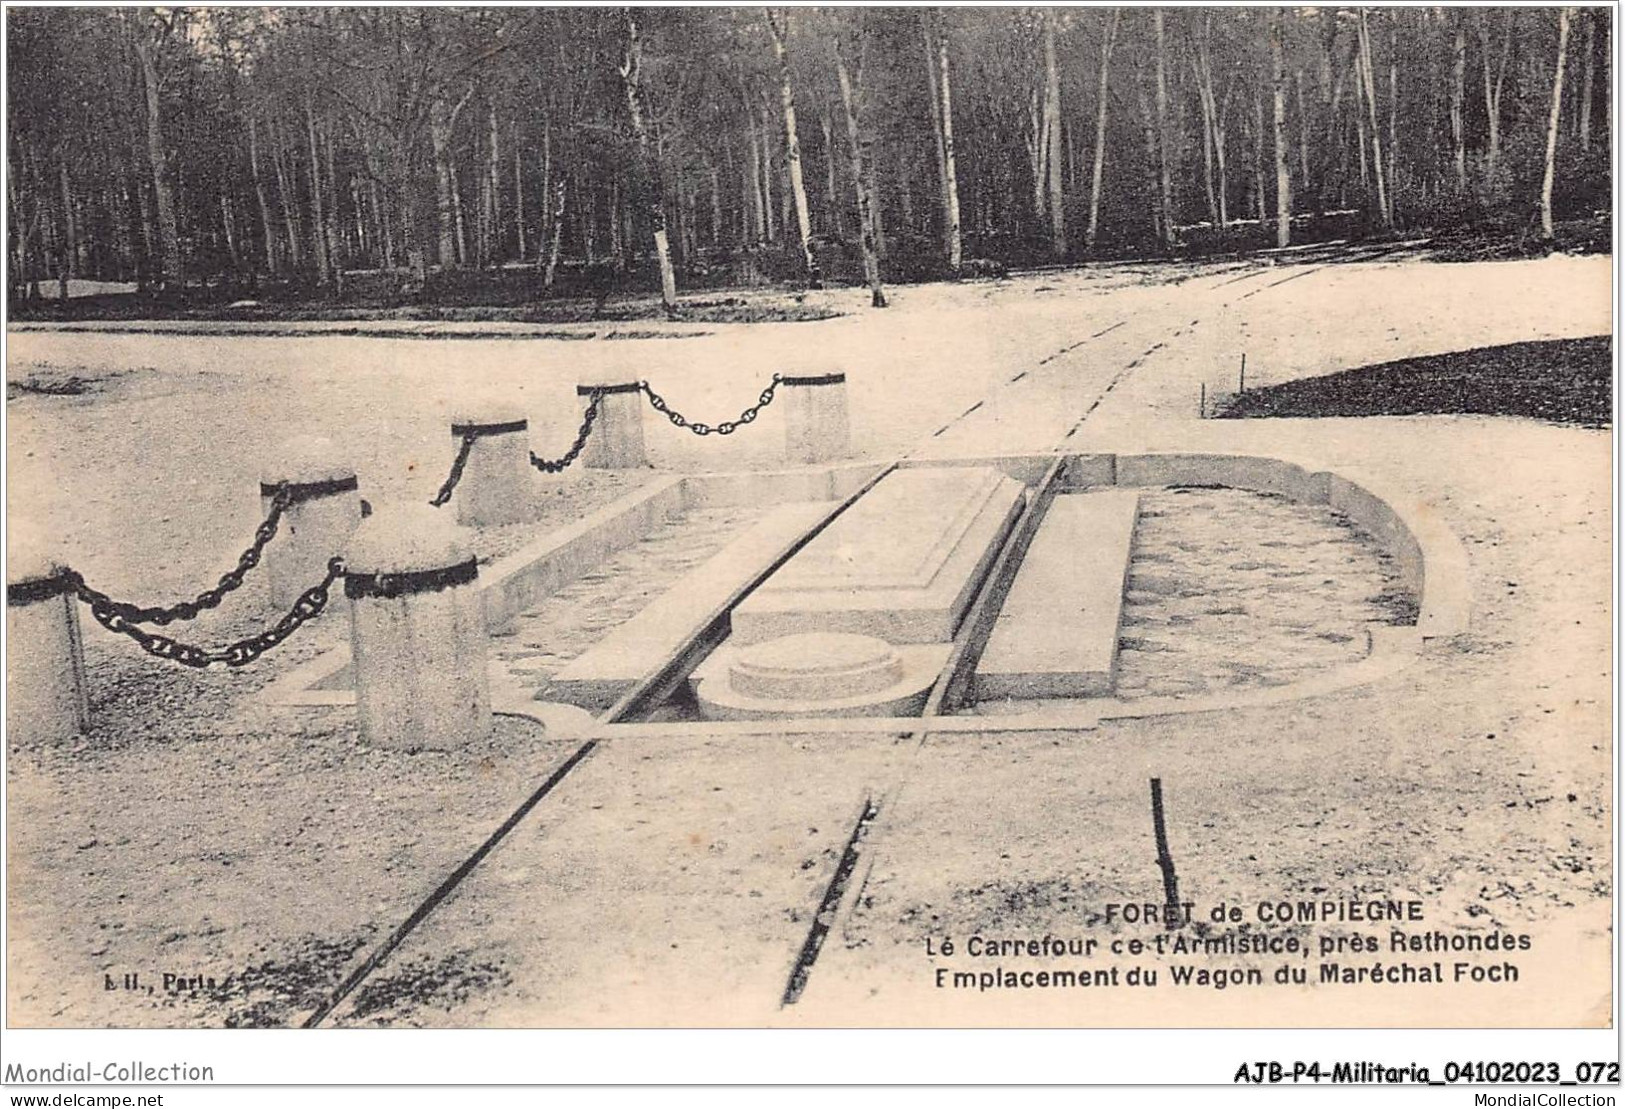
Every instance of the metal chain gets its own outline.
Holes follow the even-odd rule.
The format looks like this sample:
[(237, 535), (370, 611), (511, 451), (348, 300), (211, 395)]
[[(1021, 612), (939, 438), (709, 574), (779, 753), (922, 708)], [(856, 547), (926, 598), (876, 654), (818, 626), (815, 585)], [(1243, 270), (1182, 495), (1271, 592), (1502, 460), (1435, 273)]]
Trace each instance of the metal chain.
[(326, 576), (321, 582), (302, 593), (290, 610), (271, 628), (222, 648), (206, 648), (184, 643), (166, 635), (149, 633), (135, 626), (115, 603), (86, 596), (86, 591), (80, 590), (80, 598), (88, 603), (95, 619), (109, 630), (130, 637), (149, 655), (200, 669), (218, 662), (231, 667), (239, 667), (250, 663), (285, 640), (307, 621), (321, 613), (328, 603), (328, 593), (336, 579), (344, 573), (343, 561), (339, 556), (328, 560)]
[(478, 437), (474, 432), (464, 432), (459, 448), (448, 475), (435, 497), (429, 502), (431, 506), (439, 507), (448, 502), (461, 478), (473, 444)]
[(246, 574), (259, 564), (264, 548), (277, 533), (281, 516), (291, 501), (291, 494), (286, 481), (277, 485), (268, 514), (256, 530), (253, 543), (241, 554), (235, 567), (221, 576), (215, 587), (206, 590), (190, 601), (182, 601), (170, 606), (143, 607), (113, 600), (110, 596), (88, 585), (77, 571), (69, 569), (64, 576), (79, 598), (94, 608), (99, 606), (129, 624), (149, 623), (164, 626), (176, 621), (191, 621), (203, 611), (217, 607), (225, 595), (239, 588)]
[(539, 457), (533, 452), (529, 452), (530, 463), (538, 470), (544, 473), (560, 473), (571, 465), (577, 458), (583, 449), (591, 432), (598, 413), (603, 394), (601, 390), (593, 390), (590, 395), (590, 400), (574, 443), (560, 459), (552, 461)]
[(761, 409), (769, 405), (781, 380), (781, 376), (775, 372), (770, 383), (761, 393), (757, 403), (743, 411), (735, 420), (722, 422), (714, 427), (697, 421), (690, 421), (678, 412), (670, 408), (666, 400), (652, 389), (647, 381), (640, 381), (639, 386), (655, 410), (665, 415), (676, 427), (685, 428), (702, 437), (710, 434), (729, 435), (740, 426), (753, 422)]

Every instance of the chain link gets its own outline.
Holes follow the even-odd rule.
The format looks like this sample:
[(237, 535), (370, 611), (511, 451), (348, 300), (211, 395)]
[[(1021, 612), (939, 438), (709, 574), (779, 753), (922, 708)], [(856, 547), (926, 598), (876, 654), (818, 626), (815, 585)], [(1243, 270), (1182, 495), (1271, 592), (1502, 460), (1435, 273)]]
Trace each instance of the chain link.
[(781, 379), (780, 375), (775, 372), (769, 385), (762, 391), (756, 404), (744, 410), (735, 420), (723, 422), (715, 426), (687, 419), (680, 413), (670, 408), (666, 400), (652, 389), (647, 381), (639, 381), (639, 387), (656, 411), (667, 416), (671, 423), (680, 428), (685, 428), (702, 437), (714, 433), (725, 436), (733, 433), (739, 427), (753, 422), (761, 409), (771, 404)]
[(459, 448), (448, 475), (435, 497), (429, 502), (431, 506), (440, 507), (448, 502), (460, 480), (467, 462), (473, 444), (478, 437), (476, 433), (470, 431), (463, 434)]
[(529, 453), (530, 463), (539, 471), (552, 474), (561, 472), (570, 466), (577, 458), (583, 449), (592, 431), (599, 409), (603, 394), (602, 390), (593, 390), (575, 441), (563, 456), (554, 462), (537, 456), (533, 451)]
[(256, 530), (254, 541), (240, 556), (236, 566), (221, 576), (215, 587), (206, 590), (193, 599), (168, 606), (144, 607), (114, 600), (108, 595), (88, 585), (78, 572), (70, 569), (64, 575), (80, 600), (115, 615), (125, 624), (149, 623), (164, 626), (176, 621), (191, 621), (203, 611), (217, 607), (225, 595), (239, 588), (246, 574), (260, 563), (263, 550), (277, 532), (281, 516), (291, 501), (291, 493), (286, 481), (277, 485), (268, 514)]
[(239, 667), (252, 662), (285, 640), (307, 621), (320, 614), (327, 606), (329, 591), (336, 579), (345, 572), (340, 556), (328, 560), (325, 578), (301, 594), (292, 607), (275, 625), (255, 635), (220, 648), (206, 648), (184, 643), (166, 635), (146, 632), (135, 625), (116, 603), (80, 590), (79, 597), (88, 604), (95, 619), (110, 631), (127, 636), (150, 655), (200, 669), (219, 662), (231, 667)]

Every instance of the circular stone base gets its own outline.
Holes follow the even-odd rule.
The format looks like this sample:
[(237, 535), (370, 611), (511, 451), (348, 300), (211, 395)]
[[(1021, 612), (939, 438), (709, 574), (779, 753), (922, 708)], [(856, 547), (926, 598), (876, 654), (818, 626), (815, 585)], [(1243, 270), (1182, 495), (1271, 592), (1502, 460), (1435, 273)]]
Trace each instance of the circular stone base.
[[(749, 720), (773, 718), (918, 715), (951, 651), (951, 644), (892, 645), (870, 636), (812, 632), (739, 648), (725, 643), (695, 671), (692, 682), (703, 717), (713, 720)], [(756, 695), (755, 690), (777, 695)]]
[(818, 701), (867, 696), (888, 689), (904, 679), (903, 661), (892, 645), (877, 637), (843, 633), (802, 633), (741, 647), (729, 670), (729, 685), (734, 691), (748, 697), (771, 700)]

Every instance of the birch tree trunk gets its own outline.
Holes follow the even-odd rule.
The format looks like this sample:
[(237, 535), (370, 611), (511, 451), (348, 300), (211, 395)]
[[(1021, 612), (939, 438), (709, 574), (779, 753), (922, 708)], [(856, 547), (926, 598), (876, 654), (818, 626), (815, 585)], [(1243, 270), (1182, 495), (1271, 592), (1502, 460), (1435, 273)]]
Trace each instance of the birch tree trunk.
[(313, 109), (307, 85), (306, 108), (306, 128), (311, 158), (309, 169), (312, 208), (311, 239), (316, 265), (318, 286), (325, 288), (331, 283), (330, 258), (326, 242), (323, 195), (324, 191), (320, 171), (320, 156)]
[(1219, 224), (1217, 201), (1214, 185), (1214, 157), (1211, 128), (1207, 122), (1204, 103), (1204, 118), (1202, 130), (1203, 182), (1211, 222), (1215, 226)]
[(167, 171), (165, 150), (162, 133), (161, 88), (154, 46), (148, 39), (147, 14), (143, 11), (133, 16), (140, 22), (134, 29), (134, 45), (139, 62), (146, 105), (146, 147), (151, 176), (162, 265), (160, 287), (166, 287), (175, 282), (184, 283), (173, 192)]
[(1559, 9), (1559, 38), (1553, 80), (1550, 111), (1547, 129), (1544, 168), (1540, 204), (1541, 231), (1543, 239), (1550, 241), (1554, 236), (1552, 197), (1554, 184), (1557, 141), (1561, 118), (1563, 85), (1572, 11), (1568, 6)]
[(504, 234), (502, 229), (504, 224), (502, 205), (500, 132), (497, 113), (494, 103), (488, 103), (488, 121), (489, 158), (487, 175), (488, 183), (488, 201), (485, 213), (486, 231), (484, 264), (494, 266), (500, 262), (503, 251)]
[(1254, 211), (1262, 230), (1267, 221), (1265, 199), (1267, 193), (1265, 181), (1264, 160), (1264, 95), (1261, 87), (1255, 90), (1252, 133), (1254, 162)]
[(1304, 72), (1300, 64), (1294, 71), (1294, 79), (1299, 127), (1298, 151), (1299, 155), (1299, 177), (1295, 197), (1311, 191), (1310, 129), (1309, 116), (1304, 89)]
[[(1211, 13), (1205, 13), (1204, 34), (1198, 39), (1196, 54), (1193, 63), (1196, 73), (1199, 99), (1203, 114), (1206, 139), (1205, 151), (1211, 151), (1217, 180), (1208, 186), (1216, 220), (1221, 232), (1228, 229), (1226, 134), (1223, 109), (1216, 96), (1212, 67), (1211, 32)], [(1107, 93), (1103, 68), (1101, 94), (1103, 99)]]
[(782, 107), (786, 134), (786, 156), (798, 230), (809, 288), (822, 289), (822, 281), (813, 247), (810, 215), (804, 180), (792, 80), (792, 72), (785, 44), (786, 26), (781, 26), (780, 19), (770, 8), (766, 13), (780, 75)]
[(63, 228), (59, 243), (59, 265), (58, 269), (59, 297), (63, 305), (68, 301), (71, 280), (74, 274), (75, 251), (77, 238), (70, 173), (64, 152), (63, 159), (59, 164), (59, 178)]
[[(1052, 251), (1057, 258), (1065, 257), (1067, 249), (1062, 171), (1063, 165), (1060, 86), (1055, 44), (1055, 8), (1045, 8), (1044, 37), (1044, 53), (1046, 84), (1046, 129), (1045, 133), (1049, 208)], [(1160, 29), (1160, 11), (1158, 15)]]
[(1269, 15), (1269, 41), (1272, 65), (1273, 103), (1273, 126), (1276, 196), (1276, 245), (1281, 249), (1291, 244), (1291, 192), (1285, 122), (1285, 74), (1282, 44), (1283, 31), (1279, 9), (1271, 8)]
[(1490, 10), (1485, 8), (1479, 12), (1478, 28), (1481, 50), (1484, 94), (1488, 131), (1486, 159), (1487, 174), (1491, 182), (1495, 180), (1500, 148), (1501, 103), (1507, 66), (1510, 56), (1516, 17), (1514, 9), (1506, 9), (1504, 16), (1506, 24), (1501, 54), (1492, 77), (1489, 24)]
[(1177, 237), (1173, 214), (1169, 145), (1166, 49), (1163, 11), (1159, 8), (1153, 10), (1156, 45), (1156, 100), (1158, 151), (1159, 194), (1164, 245), (1171, 250), (1175, 246)]
[(1463, 13), (1458, 11), (1454, 14), (1455, 26), (1453, 44), (1452, 79), (1450, 91), (1450, 120), (1453, 150), (1453, 162), (1458, 192), (1465, 194), (1467, 185), (1466, 153), (1464, 111), (1467, 44)]
[(962, 248), (961, 219), (953, 128), (953, 114), (948, 50), (946, 33), (937, 34), (937, 69), (940, 77), (937, 82), (940, 92), (941, 141), (945, 174), (944, 185), (945, 215), (949, 268), (956, 275), (962, 267)]
[(1394, 199), (1399, 183), (1399, 132), (1397, 124), (1399, 108), (1399, 92), (1398, 85), (1399, 23), (1404, 11), (1397, 8), (1389, 11), (1390, 31), (1388, 144), (1388, 171), (1386, 177), (1389, 201), (1389, 220), (1393, 220)]
[(1135, 73), (1134, 84), (1146, 154), (1145, 161), (1150, 177), (1144, 194), (1149, 200), (1149, 221), (1154, 235), (1162, 239), (1161, 214), (1157, 162), (1157, 146), (1154, 119), (1146, 87), (1143, 69)]
[[(947, 209), (947, 173), (938, 71), (938, 58), (932, 24), (932, 12), (922, 9), (919, 19), (924, 50), (929, 105), (932, 119), (934, 146), (942, 208), (945, 214)], [(945, 225), (944, 230), (944, 251), (948, 249)]]
[(1091, 180), (1089, 213), (1086, 231), (1086, 247), (1092, 250), (1097, 239), (1103, 180), (1103, 170), (1108, 117), (1110, 64), (1121, 17), (1121, 9), (1114, 6), (1104, 32), (1099, 70), (1096, 121)]
[(549, 203), (554, 196), (556, 187), (553, 180), (553, 160), (551, 138), (551, 116), (544, 119), (543, 135), (542, 180), (539, 197), (541, 224), (539, 228), (538, 263), (545, 265), (543, 252), (544, 246), (553, 236), (554, 226), (552, 221), (555, 207)]
[(1369, 162), (1369, 145), (1366, 128), (1365, 97), (1365, 79), (1357, 37), (1356, 45), (1351, 61), (1355, 77), (1355, 100), (1352, 106), (1356, 124), (1360, 182), (1363, 190), (1368, 188), (1370, 179)]
[(326, 186), (328, 193), (325, 209), (324, 240), (329, 262), (329, 274), (336, 295), (343, 295), (344, 269), (343, 248), (345, 244), (342, 226), (342, 206), (339, 199), (331, 119), (322, 129), (323, 146), (326, 154)]
[(774, 202), (774, 165), (772, 153), (771, 129), (765, 107), (761, 112), (759, 121), (761, 139), (759, 149), (761, 162), (759, 176), (762, 187), (762, 207), (765, 238), (769, 244), (778, 240), (778, 220)]
[(869, 177), (865, 170), (866, 151), (859, 120), (853, 79), (846, 62), (840, 33), (838, 29), (834, 36), (834, 54), (851, 155), (850, 163), (861, 228), (861, 245), (866, 282), (871, 290), (871, 307), (886, 308), (887, 302), (881, 282), (876, 236), (874, 204)]
[[(1035, 87), (1029, 96), (1029, 139), (1027, 144), (1032, 176), (1034, 219), (1041, 223), (1047, 211), (1046, 192), (1049, 119), (1050, 106), (1048, 98), (1043, 89)], [(1039, 105), (1042, 97), (1042, 111)]]
[(653, 229), (653, 238), (660, 271), (662, 304), (668, 318), (677, 318), (677, 309), (675, 272), (672, 265), (664, 207), (660, 194), (658, 169), (652, 164), (650, 141), (645, 121), (641, 82), (642, 54), (641, 38), (631, 8), (622, 9), (627, 41), (620, 70), (634, 133), (637, 139), (642, 164), (638, 186)]
[(528, 257), (526, 233), (526, 219), (523, 183), (523, 157), (519, 140), (518, 121), (512, 119), (510, 133), (513, 150), (514, 172), (514, 223), (516, 238), (516, 259), (522, 262)]
[(821, 114), (821, 123), (824, 140), (826, 164), (826, 192), (830, 215), (830, 224), (837, 238), (844, 238), (844, 219), (843, 206), (840, 201), (836, 165), (837, 159), (834, 136), (833, 125), (827, 106)]
[(746, 124), (747, 132), (747, 163), (746, 194), (753, 243), (760, 244), (767, 241), (767, 218), (763, 191), (761, 146), (753, 114), (747, 114)]
[(1377, 192), (1377, 205), (1380, 224), (1385, 230), (1392, 227), (1393, 217), (1389, 197), (1377, 113), (1376, 94), (1370, 37), (1366, 9), (1362, 8), (1358, 12), (1358, 35), (1361, 72), (1365, 95), (1372, 153), (1372, 166)]
[[(290, 264), (295, 274), (302, 274), (304, 269), (304, 242), (296, 199), (293, 194), (291, 181), (296, 173), (296, 167), (285, 166), (283, 151), (286, 144), (280, 120), (277, 120), (273, 130), (273, 153), (278, 183), (279, 193), (290, 256)], [(286, 160), (292, 162), (291, 153)]]
[(1582, 151), (1589, 152), (1591, 145), (1591, 119), (1594, 96), (1596, 14), (1583, 8), (1578, 14), (1584, 22), (1584, 73), (1579, 110), (1579, 138)]
[(556, 198), (551, 221), (551, 240), (547, 256), (543, 284), (544, 292), (550, 292), (554, 285), (561, 252), (563, 232), (565, 225), (567, 186), (567, 178), (561, 175), (555, 186)]
[(448, 106), (443, 95), (437, 92), (430, 103), (429, 126), (434, 167), (437, 232), (437, 261), (443, 270), (457, 269), (460, 262), (456, 236), (456, 209), (461, 206), (457, 203), (450, 151), (453, 121), (456, 113)]
[(268, 274), (274, 276), (278, 273), (275, 230), (272, 214), (260, 168), (257, 135), (257, 125), (255, 117), (251, 114), (249, 120), (250, 129), (249, 144), (251, 176), (262, 220), (266, 266)]
[(448, 174), (453, 216), (455, 247), (455, 257), (459, 266), (466, 265), (468, 257), (464, 210), (457, 162), (453, 160), (448, 163)]

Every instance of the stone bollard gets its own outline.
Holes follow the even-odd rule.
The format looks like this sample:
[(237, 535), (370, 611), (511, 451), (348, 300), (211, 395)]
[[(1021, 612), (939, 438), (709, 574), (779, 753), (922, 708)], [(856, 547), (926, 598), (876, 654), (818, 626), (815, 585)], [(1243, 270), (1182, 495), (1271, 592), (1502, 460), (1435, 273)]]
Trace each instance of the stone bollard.
[[(65, 575), (65, 568), (42, 552), (13, 550), (7, 565), (7, 628), (6, 723), (11, 743), (26, 747), (70, 738), (87, 729), (89, 718), (78, 602)], [(10, 527), (15, 534), (25, 529), (22, 522), (13, 518)]]
[(840, 371), (816, 375), (784, 376), (780, 382), (785, 408), (786, 434), (786, 461), (793, 465), (810, 465), (850, 457), (851, 439), (848, 411), (846, 375)]
[(537, 506), (532, 491), (527, 418), (511, 406), (489, 406), (465, 411), (451, 422), (451, 434), (459, 450), (464, 434), (475, 435), (461, 478), (452, 495), (458, 523), (474, 527), (502, 526), (534, 519)]
[(460, 748), (487, 735), (491, 722), (485, 631), (476, 587), (477, 563), (469, 545), (470, 533), (429, 505), (399, 505), (378, 511), (359, 527), (346, 552), (345, 594), (350, 602), (352, 656), (361, 732), (373, 745), (411, 750)]
[(643, 427), (643, 412), (645, 401), (638, 383), (634, 381), (604, 384), (582, 384), (577, 386), (577, 396), (585, 400), (596, 390), (602, 393), (596, 420), (582, 456), (585, 466), (602, 469), (639, 468), (648, 466)]
[(263, 512), (268, 513), (279, 483), (287, 482), (290, 498), (275, 536), (265, 548), (262, 558), (272, 605), (279, 610), (289, 610), (304, 591), (325, 577), (328, 560), (341, 551), (363, 516), (358, 481), (354, 468), (334, 460), (338, 451), (327, 439), (303, 438), (284, 443), (279, 460), (262, 470), (260, 491)]

